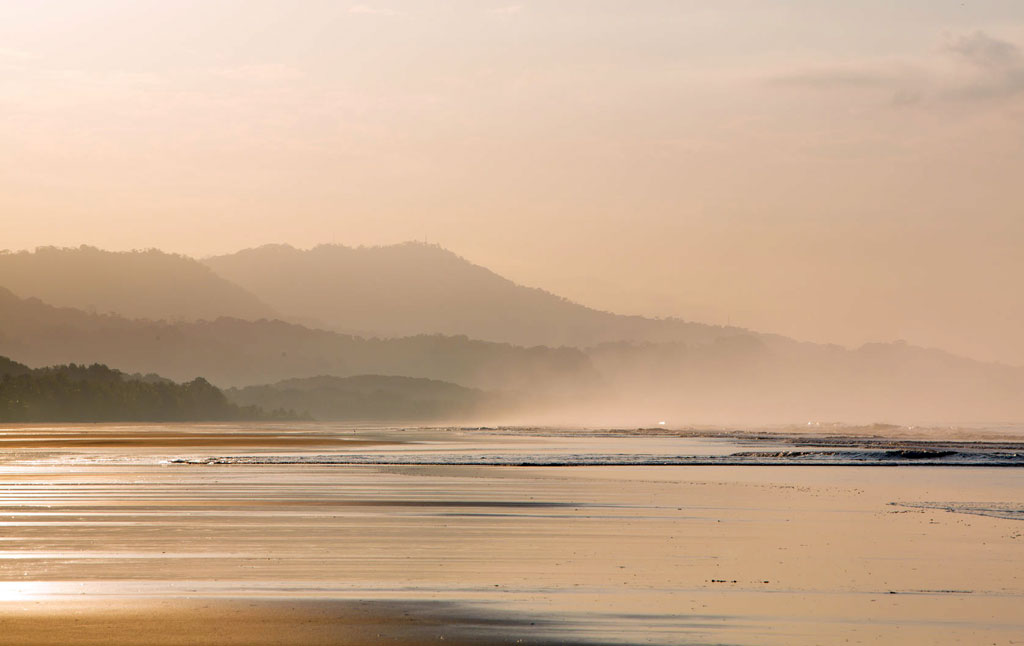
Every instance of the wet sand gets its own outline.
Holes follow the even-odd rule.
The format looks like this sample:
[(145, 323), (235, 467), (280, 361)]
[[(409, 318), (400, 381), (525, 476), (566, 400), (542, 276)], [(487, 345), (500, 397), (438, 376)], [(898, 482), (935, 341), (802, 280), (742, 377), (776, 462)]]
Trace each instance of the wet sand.
[(327, 432), (312, 425), (298, 428), (270, 425), (257, 429), (242, 427), (232, 424), (188, 425), (106, 425), (96, 424), (59, 426), (41, 425), (25, 425), (0, 430), (0, 449), (9, 455), (16, 450), (55, 448), (70, 452), (85, 448), (110, 448), (135, 449), (147, 454), (156, 449), (171, 447), (182, 448), (229, 448), (244, 447), (254, 449), (272, 448), (329, 449), (403, 443), (398, 437), (374, 438), (372, 433), (363, 433), (355, 437), (350, 429), (342, 429), (338, 432)]
[[(446, 643), (863, 644), (1010, 644), (1024, 641), (1024, 526), (1012, 512), (1024, 508), (1024, 469), (730, 466), (588, 467), (230, 465), (174, 465), (161, 462), (176, 455), (160, 443), (132, 451), (111, 448), (23, 451), (0, 467), (0, 644), (329, 644)], [(394, 436), (394, 450), (407, 450), (411, 434), (376, 431), (343, 435), (380, 443)], [(480, 436), (473, 449), (490, 449), (509, 440)], [(974, 514), (977, 509), (1008, 512), (1002, 516)]]
[(254, 644), (275, 644), (285, 646), (353, 646), (382, 643), (411, 646), (434, 642), (460, 646), (573, 643), (518, 636), (529, 621), (507, 617), (460, 613), (458, 606), (441, 603), (398, 603), (346, 600), (182, 598), (148, 599), (112, 597), (99, 602), (73, 600), (33, 605), (0, 603), (0, 642), (25, 646), (46, 646), (85, 644), (120, 646), (248, 646)]

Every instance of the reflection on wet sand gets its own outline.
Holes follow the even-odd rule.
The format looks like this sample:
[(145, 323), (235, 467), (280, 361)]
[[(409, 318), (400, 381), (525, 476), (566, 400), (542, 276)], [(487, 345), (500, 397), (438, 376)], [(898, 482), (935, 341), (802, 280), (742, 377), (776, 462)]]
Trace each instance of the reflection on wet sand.
[[(1008, 518), (959, 514), (925, 506), (897, 507), (888, 503), (940, 500), (967, 505), (976, 500), (1021, 505), (1024, 470), (964, 468), (867, 469), (862, 467), (638, 467), (354, 466), (237, 464), (192, 466), (165, 464), (179, 447), (158, 443), (123, 450), (110, 447), (22, 450), (0, 472), (0, 644), (282, 644), (483, 643), (808, 644), (854, 642), (878, 644), (1010, 643), (1024, 633), (1020, 524)], [(440, 437), (434, 434), (376, 430), (324, 431), (329, 437), (372, 442), (400, 451), (473, 449), (541, 451), (564, 445), (562, 438)], [(575, 437), (571, 445), (581, 452), (610, 450), (595, 438)], [(662, 439), (633, 439), (635, 451), (669, 451)], [(200, 457), (213, 448), (198, 442), (188, 454)], [(177, 429), (161, 426), (156, 432), (171, 437)]]
[(4, 605), (2, 643), (36, 646), (59, 644), (86, 644), (160, 646), (190, 646), (194, 645), (245, 646), (270, 643), (285, 646), (355, 646), (378, 643), (415, 645), (434, 642), (459, 645), (572, 644), (571, 639), (523, 638), (517, 636), (530, 621), (497, 613), (466, 613), (456, 604), (440, 602), (393, 602), (321, 599), (274, 599), (174, 598), (146, 599), (109, 597), (100, 601), (63, 600), (60, 613), (53, 613), (49, 606)]
[(193, 425), (173, 427), (168, 425), (141, 426), (124, 424), (120, 425), (93, 425), (61, 427), (28, 425), (0, 431), (0, 449), (7, 451), (58, 447), (66, 452), (84, 448), (126, 448), (147, 450), (171, 447), (193, 448), (206, 447), (245, 447), (258, 449), (275, 447), (312, 448), (341, 448), (403, 443), (404, 439), (398, 437), (376, 438), (370, 432), (355, 436), (352, 431), (330, 432), (324, 429), (267, 425), (261, 429), (246, 428), (228, 424)]

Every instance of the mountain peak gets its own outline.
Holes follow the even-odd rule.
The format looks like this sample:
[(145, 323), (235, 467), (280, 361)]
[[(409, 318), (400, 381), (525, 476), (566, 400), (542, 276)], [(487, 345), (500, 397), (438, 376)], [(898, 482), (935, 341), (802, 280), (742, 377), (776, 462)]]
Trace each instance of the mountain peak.
[(124, 251), (108, 251), (85, 245), (76, 248), (40, 247), (32, 251), (0, 254), (0, 284), (21, 297), (35, 297), (53, 305), (74, 307), (93, 312), (111, 312), (134, 318), (194, 320), (228, 315), (251, 319), (275, 316), (275, 311), (252, 294), (217, 275), (210, 268), (191, 258), (155, 249)]
[(543, 290), (521, 286), (437, 244), (411, 241), (393, 245), (352, 247), (327, 243), (304, 250), (284, 245), (271, 245), (206, 259), (205, 263), (220, 275), (254, 293), (272, 306), (302, 321), (354, 334), (390, 337), (435, 333), (530, 346), (538, 345), (583, 347), (610, 341), (667, 341), (705, 343), (738, 330), (668, 319), (621, 316), (589, 308)]

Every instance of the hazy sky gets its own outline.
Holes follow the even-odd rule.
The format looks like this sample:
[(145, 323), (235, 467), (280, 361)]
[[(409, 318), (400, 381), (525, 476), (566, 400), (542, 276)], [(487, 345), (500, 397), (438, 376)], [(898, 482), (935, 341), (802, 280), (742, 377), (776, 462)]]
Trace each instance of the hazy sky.
[(512, 278), (607, 309), (742, 325), (810, 340), (846, 343), (899, 339), (1024, 365), (1024, 1), (920, 0), (798, 1), (577, 0), (444, 2), (39, 0), (0, 3), (0, 248), (90, 244), (113, 249), (156, 247), (193, 254), (212, 254), (268, 242), (372, 244), (427, 238)]

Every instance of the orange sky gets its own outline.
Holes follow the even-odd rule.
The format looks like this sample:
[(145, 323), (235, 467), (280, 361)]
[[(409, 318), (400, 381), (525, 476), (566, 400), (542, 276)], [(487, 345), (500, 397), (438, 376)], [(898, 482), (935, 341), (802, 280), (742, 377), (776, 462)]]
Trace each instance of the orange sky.
[(90, 244), (113, 249), (151, 247), (207, 255), (268, 242), (372, 244), (427, 238), (513, 278), (605, 309), (742, 325), (805, 339), (849, 344), (900, 338), (973, 356), (1024, 364), (1024, 29), (1024, 2), (966, 2), (938, 0), (836, 2), (810, 1), (567, 0), (556, 2), (379, 2), (212, 0), (203, 3), (68, 0), (0, 4), (0, 248)]

